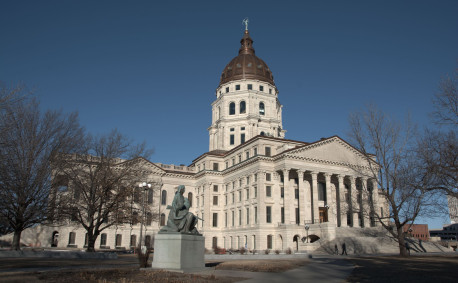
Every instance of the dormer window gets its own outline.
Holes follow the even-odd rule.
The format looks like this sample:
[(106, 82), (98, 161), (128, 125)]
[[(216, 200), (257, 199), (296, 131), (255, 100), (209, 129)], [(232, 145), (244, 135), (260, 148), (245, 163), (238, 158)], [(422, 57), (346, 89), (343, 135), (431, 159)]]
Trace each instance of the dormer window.
[(261, 84), (259, 87), (259, 91), (264, 91), (264, 88)]
[(225, 89), (227, 94), (229, 91), (229, 87), (225, 87), (227, 88)]
[(248, 84), (247, 86), (248, 90), (252, 90), (253, 89), (253, 85), (252, 84)]
[(236, 90), (240, 90), (240, 85), (236, 85), (235, 88)]

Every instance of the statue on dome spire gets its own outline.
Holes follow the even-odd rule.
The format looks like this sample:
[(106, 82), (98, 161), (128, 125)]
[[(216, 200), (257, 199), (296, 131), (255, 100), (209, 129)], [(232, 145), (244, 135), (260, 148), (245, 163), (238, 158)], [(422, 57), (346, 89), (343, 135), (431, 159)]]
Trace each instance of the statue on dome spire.
[(245, 25), (245, 31), (248, 31), (248, 25), (249, 21), (248, 17), (246, 18), (241, 22)]

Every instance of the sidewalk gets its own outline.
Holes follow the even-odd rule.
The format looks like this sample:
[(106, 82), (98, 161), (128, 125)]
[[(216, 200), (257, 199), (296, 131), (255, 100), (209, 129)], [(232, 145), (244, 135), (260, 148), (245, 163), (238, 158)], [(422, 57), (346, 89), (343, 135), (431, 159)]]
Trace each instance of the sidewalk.
[(309, 281), (312, 282), (344, 282), (346, 278), (350, 275), (354, 267), (352, 263), (346, 259), (330, 257), (323, 257), (319, 258), (313, 258), (310, 263), (302, 267), (295, 269), (279, 273), (257, 272), (252, 272), (232, 270), (208, 270), (200, 272), (194, 274), (211, 275), (212, 274), (216, 276), (228, 277), (249, 278), (240, 282), (292, 282), (293, 280), (301, 282)]

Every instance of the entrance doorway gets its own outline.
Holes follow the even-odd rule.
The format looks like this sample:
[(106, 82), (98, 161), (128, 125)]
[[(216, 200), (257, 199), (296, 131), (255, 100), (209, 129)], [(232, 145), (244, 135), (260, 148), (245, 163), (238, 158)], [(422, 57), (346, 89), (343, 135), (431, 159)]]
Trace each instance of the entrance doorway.
[(52, 247), (56, 247), (58, 246), (58, 242), (59, 232), (55, 231), (52, 233), (51, 246)]
[(319, 207), (319, 215), (320, 223), (327, 222), (328, 222), (328, 210), (324, 207)]

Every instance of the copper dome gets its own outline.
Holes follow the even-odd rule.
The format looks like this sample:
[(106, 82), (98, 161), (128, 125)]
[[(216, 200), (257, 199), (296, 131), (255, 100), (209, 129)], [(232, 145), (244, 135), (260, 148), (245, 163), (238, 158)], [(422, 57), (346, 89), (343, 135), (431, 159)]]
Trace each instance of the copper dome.
[(232, 59), (229, 64), (228, 63), (221, 74), (220, 85), (228, 82), (241, 79), (251, 79), (263, 81), (267, 82), (275, 86), (273, 76), (269, 68), (266, 63), (255, 55), (255, 51), (253, 47), (252, 48), (253, 41), (249, 35), (248, 30), (245, 30), (244, 36), (241, 40), (241, 46), (239, 50), (239, 55)]

